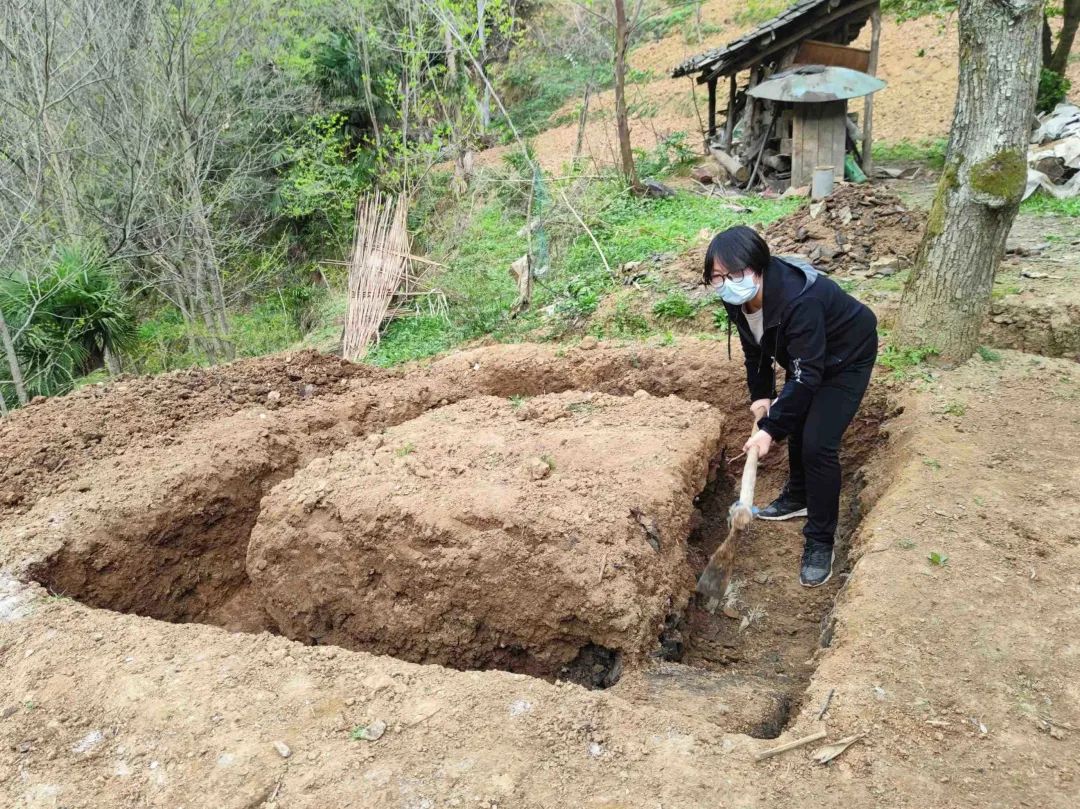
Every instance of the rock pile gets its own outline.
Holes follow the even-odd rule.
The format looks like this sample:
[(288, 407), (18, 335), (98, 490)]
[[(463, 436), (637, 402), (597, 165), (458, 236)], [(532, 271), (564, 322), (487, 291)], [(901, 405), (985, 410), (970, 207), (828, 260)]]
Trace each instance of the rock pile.
[(895, 195), (866, 185), (842, 184), (826, 199), (806, 204), (790, 215), (771, 224), (765, 231), (765, 237), (775, 254), (798, 254), (804, 256), (820, 270), (831, 274), (843, 273), (889, 274), (912, 264), (919, 245), (926, 217), (923, 212), (910, 209)]

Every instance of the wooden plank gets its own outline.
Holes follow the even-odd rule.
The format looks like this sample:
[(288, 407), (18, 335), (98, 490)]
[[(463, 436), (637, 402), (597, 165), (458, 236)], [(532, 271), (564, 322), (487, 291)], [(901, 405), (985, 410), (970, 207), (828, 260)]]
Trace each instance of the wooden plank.
[(730, 151), (732, 146), (733, 133), (735, 122), (735, 101), (737, 93), (736, 77), (733, 73), (729, 78), (729, 95), (727, 111), (727, 119), (725, 125), (725, 133), (724, 137), (723, 148)]
[(868, 70), (871, 50), (808, 39), (800, 43), (794, 58), (794, 64), (815, 64), (844, 67), (864, 72)]
[(835, 178), (838, 183), (844, 179), (844, 168), (847, 138), (846, 110), (847, 104), (845, 100), (823, 105), (823, 126), (827, 132), (829, 139), (829, 154), (824, 165), (833, 165)]
[(708, 83), (708, 131), (707, 136), (710, 144), (716, 133), (717, 80), (713, 80)]
[[(873, 141), (873, 93), (865, 97), (864, 104), (863, 135), (861, 147), (862, 169), (868, 178), (873, 177), (872, 139)], [(874, 7), (870, 20), (872, 29), (869, 62), (867, 70), (871, 75), (876, 75), (878, 60), (881, 24), (881, 15), (880, 8)]]

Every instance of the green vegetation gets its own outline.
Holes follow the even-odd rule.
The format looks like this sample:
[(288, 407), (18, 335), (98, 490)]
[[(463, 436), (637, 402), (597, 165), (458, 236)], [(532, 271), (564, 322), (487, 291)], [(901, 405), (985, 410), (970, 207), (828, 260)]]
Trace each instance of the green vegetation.
[[(428, 295), (403, 304), (366, 359), (382, 367), (427, 357), (479, 338), (552, 340), (583, 335), (673, 341), (677, 332), (727, 326), (724, 310), (683, 291), (663, 271), (708, 233), (739, 223), (766, 223), (795, 209), (797, 199), (744, 199), (750, 213), (733, 210), (726, 201), (683, 192), (665, 200), (631, 194), (618, 176), (602, 168), (565, 167), (543, 172), (512, 136), (500, 100), (526, 141), (559, 119), (570, 120), (586, 86), (601, 92), (613, 83), (610, 32), (539, 3), (488, 3), (481, 23), (475, 5), (364, 0), (347, 11), (325, 0), (279, 5), (253, 0), (193, 0), (180, 6), (138, 5), (131, 13), (70, 8), (15, 7), (6, 53), (27, 69), (0, 73), (0, 101), (52, 96), (57, 130), (13, 102), (1, 121), (0, 189), (0, 311), (15, 340), (16, 368), (26, 380), (22, 393), (7, 362), (0, 362), (0, 393), (7, 407), (127, 373), (157, 373), (304, 346), (332, 350), (340, 340), (356, 200), (375, 191), (409, 194), (411, 250), (440, 264), (418, 282)], [(683, 31), (688, 36), (717, 30), (697, 21), (694, 5), (671, 0), (647, 0), (631, 44)], [(683, 172), (700, 156), (696, 139), (677, 131), (635, 158), (640, 177), (659, 180)], [(507, 269), (527, 253), (537, 271), (530, 306), (513, 313), (518, 290)], [(784, 0), (751, 0), (742, 19), (764, 19), (788, 5)], [(514, 143), (502, 165), (465, 159), (501, 142)], [(653, 269), (634, 288), (624, 287), (619, 268), (633, 260)], [(55, 55), (44, 60), (31, 33), (48, 23)], [(121, 59), (101, 58), (112, 42), (140, 42)], [(664, 78), (653, 70), (630, 70), (630, 86)], [(655, 113), (657, 105), (630, 99), (639, 118)], [(498, 98), (472, 66), (481, 61)], [(604, 119), (598, 103), (590, 120)]]
[(734, 21), (740, 25), (756, 25), (766, 21), (775, 16), (792, 4), (791, 0), (746, 0), (745, 4), (734, 16)]
[[(509, 102), (508, 111), (519, 133), (526, 138), (543, 131), (550, 126), (568, 122), (578, 116), (580, 104), (566, 119), (552, 120), (553, 115), (571, 99), (581, 99), (587, 84), (595, 91), (606, 89), (613, 83), (610, 69), (600, 63), (538, 53), (515, 61), (501, 73), (500, 78)], [(504, 119), (498, 119), (496, 126), (504, 143), (512, 143), (512, 134)]]
[(986, 362), (1000, 362), (1002, 358), (1000, 353), (986, 346), (977, 346), (977, 352), (981, 359)]
[(901, 22), (925, 16), (932, 15), (941, 17), (954, 12), (957, 6), (956, 0), (882, 0), (881, 7), (883, 12), (890, 14)]
[[(12, 338), (23, 376), (27, 396), (52, 395), (71, 391), (79, 377), (104, 363), (107, 354), (114, 357), (135, 346), (137, 333), (131, 305), (121, 291), (115, 272), (99, 249), (83, 247), (59, 248), (42, 273), (14, 275), (0, 280), (0, 309)], [(1, 391), (9, 407), (18, 404), (14, 386), (5, 386)]]
[(699, 156), (686, 143), (688, 137), (686, 132), (676, 132), (664, 137), (652, 152), (646, 152), (642, 150), (635, 150), (635, 156), (639, 174), (644, 178), (661, 178), (685, 168), (698, 160)]
[(698, 304), (690, 300), (684, 292), (677, 290), (670, 293), (654, 304), (652, 310), (654, 315), (661, 320), (684, 320), (693, 318), (699, 309)]
[(877, 364), (893, 372), (894, 378), (904, 378), (919, 367), (929, 358), (939, 353), (937, 349), (924, 347), (912, 348), (902, 348), (891, 345), (887, 345), (879, 352)]
[(928, 561), (935, 566), (943, 567), (947, 564), (949, 557), (933, 550), (928, 556)]
[[(508, 212), (504, 196), (498, 191), (464, 222), (446, 220), (440, 229), (433, 227), (427, 245), (428, 252), (447, 267), (439, 276), (439, 286), (449, 302), (446, 316), (423, 315), (396, 319), (388, 326), (378, 346), (368, 355), (368, 360), (383, 367), (430, 356), (487, 335), (501, 341), (557, 339), (582, 327), (597, 311), (603, 298), (619, 290), (619, 282), (608, 274), (591, 238), (577, 226), (551, 231), (552, 253), (557, 255), (549, 272), (538, 278), (530, 308), (516, 318), (509, 312), (518, 292), (507, 270), (510, 264), (529, 249), (521, 230), (526, 222), (524, 215)], [(582, 212), (611, 267), (689, 248), (703, 228), (713, 232), (738, 223), (768, 222), (794, 210), (797, 200), (748, 198), (740, 201), (752, 210), (746, 214), (735, 213), (720, 200), (683, 192), (664, 200), (631, 195), (614, 176), (580, 186), (576, 207)], [(635, 311), (628, 299), (617, 299), (611, 313), (592, 325), (591, 333), (599, 337), (641, 338), (656, 330), (642, 312)], [(693, 317), (699, 308), (682, 292), (671, 292), (650, 312), (659, 320), (678, 321)]]
[(905, 140), (892, 143), (880, 142), (874, 143), (872, 147), (873, 155), (876, 162), (886, 163), (897, 162), (922, 162), (935, 169), (941, 169), (944, 165), (948, 143), (946, 138), (938, 139), (924, 139), (916, 142)]
[(1071, 84), (1069, 79), (1051, 70), (1041, 68), (1036, 103), (1036, 111), (1041, 112), (1049, 112), (1059, 103), (1066, 100)]
[(1039, 190), (1021, 203), (1021, 212), (1039, 215), (1073, 217), (1080, 217), (1080, 197), (1061, 199)]

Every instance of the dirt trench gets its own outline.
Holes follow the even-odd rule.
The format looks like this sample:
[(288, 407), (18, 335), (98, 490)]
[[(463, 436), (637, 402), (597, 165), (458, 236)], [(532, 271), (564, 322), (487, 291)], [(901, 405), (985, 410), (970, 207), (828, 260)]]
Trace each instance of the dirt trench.
[[(692, 596), (693, 580), (722, 536), (737, 470), (723, 462), (743, 441), (744, 384), (726, 362), (726, 373), (694, 354), (682, 360), (653, 351), (578, 351), (566, 359), (529, 347), (474, 352), (388, 382), (363, 385), (312, 406), (306, 402), (275, 410), (250, 409), (196, 426), (167, 447), (133, 451), (83, 468), (65, 489), (4, 526), (23, 546), (39, 550), (22, 559), (25, 573), (54, 592), (94, 606), (178, 623), (201, 622), (245, 632), (271, 631), (308, 644), (330, 644), (462, 669), (495, 668), (607, 688), (633, 702), (693, 709), (725, 728), (768, 738), (781, 733), (815, 669), (815, 653), (828, 639), (828, 616), (842, 577), (825, 589), (805, 592), (795, 580), (801, 543), (797, 525), (758, 525), (742, 547), (727, 610), (713, 615), (701, 609)], [(878, 440), (881, 402), (870, 401), (845, 445), (844, 539), (857, 524), (857, 468)], [(779, 451), (763, 463), (757, 500), (765, 502), (781, 485), (787, 462)], [(372, 493), (381, 484), (400, 495), (400, 503), (430, 503), (425, 517), (385, 508), (388, 500)], [(488, 492), (484, 520), (456, 501), (476, 489)], [(297, 542), (309, 552), (285, 560)], [(502, 443), (492, 455), (492, 434)]]

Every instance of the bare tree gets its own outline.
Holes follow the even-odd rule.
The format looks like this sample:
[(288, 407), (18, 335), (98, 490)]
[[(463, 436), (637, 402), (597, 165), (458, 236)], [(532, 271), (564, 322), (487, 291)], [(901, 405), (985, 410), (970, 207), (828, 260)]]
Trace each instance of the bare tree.
[(904, 291), (896, 334), (899, 344), (933, 346), (949, 361), (962, 361), (971, 356), (977, 346), (980, 327), (989, 307), (993, 278), (1004, 250), (1005, 241), (1019, 207), (1026, 180), (1026, 149), (1040, 66), (1040, 34), (1042, 3), (1038, 0), (961, 0), (959, 7), (960, 58), (958, 91), (947, 157), (915, 265)]
[(629, 43), (629, 29), (624, 0), (614, 0), (615, 22), (615, 53), (614, 68), (617, 135), (619, 144), (622, 174), (630, 186), (635, 189), (640, 186), (631, 145), (625, 87), (626, 75), (626, 59)]

